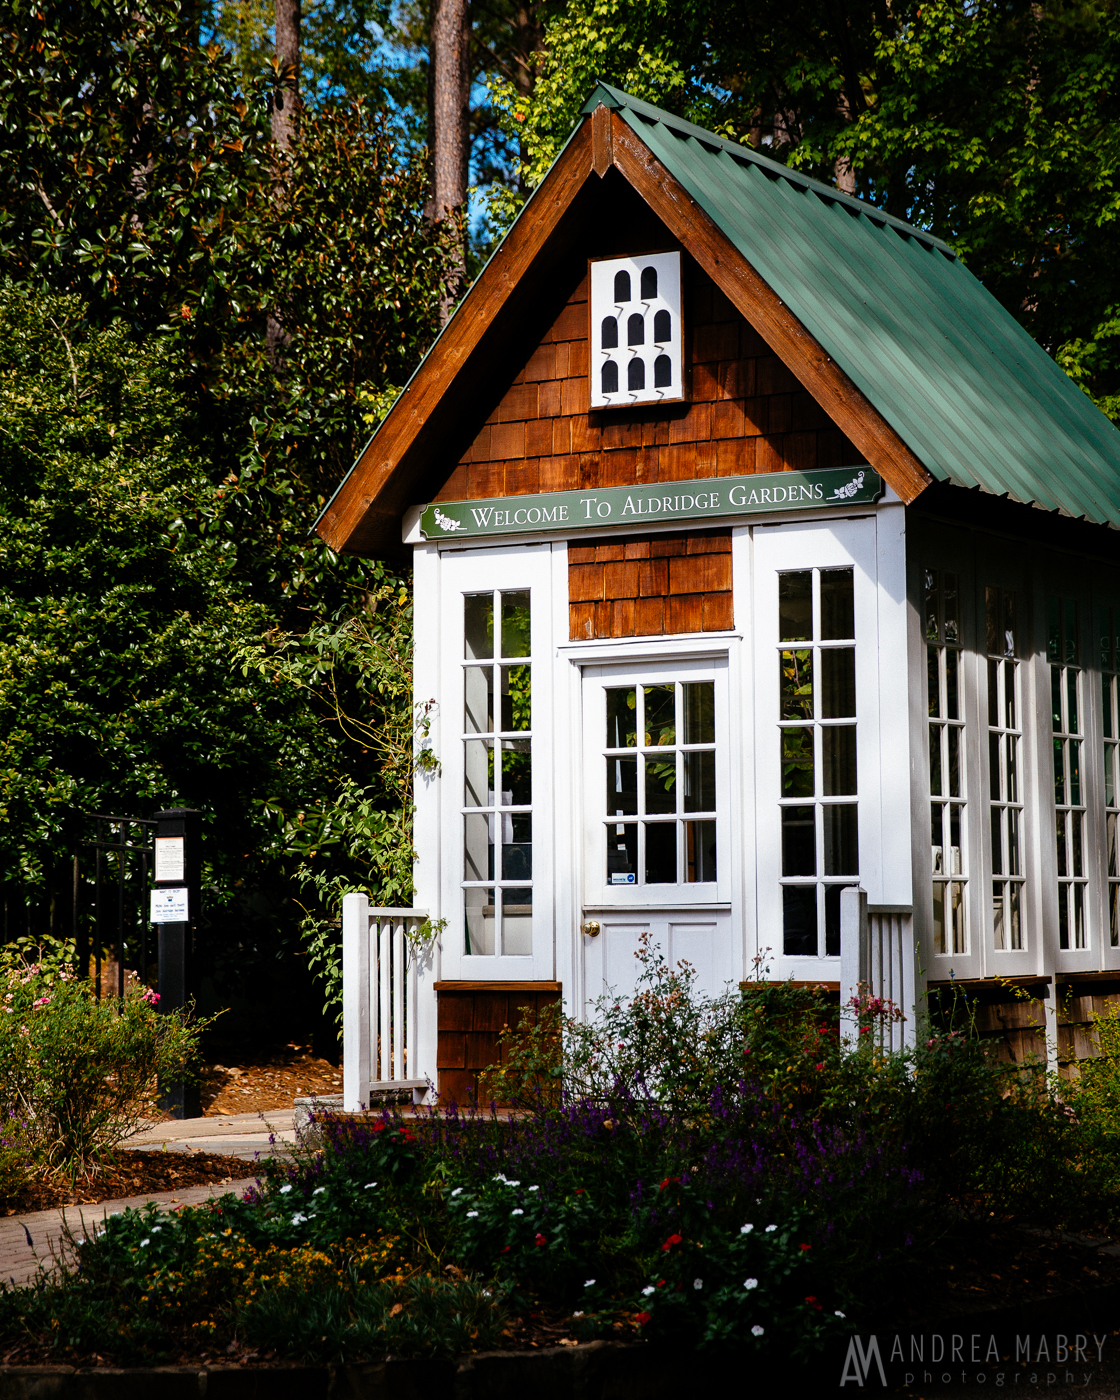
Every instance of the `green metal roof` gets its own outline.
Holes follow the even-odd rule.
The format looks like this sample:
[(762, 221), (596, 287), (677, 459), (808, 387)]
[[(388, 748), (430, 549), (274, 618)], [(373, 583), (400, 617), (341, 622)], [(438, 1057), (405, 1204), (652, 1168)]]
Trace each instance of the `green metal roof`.
[(601, 102), (615, 110), (703, 210), (707, 213), (937, 479), (1120, 528), (1120, 433), (942, 242), (928, 234), (789, 168), (601, 83), (583, 109), (588, 113)]

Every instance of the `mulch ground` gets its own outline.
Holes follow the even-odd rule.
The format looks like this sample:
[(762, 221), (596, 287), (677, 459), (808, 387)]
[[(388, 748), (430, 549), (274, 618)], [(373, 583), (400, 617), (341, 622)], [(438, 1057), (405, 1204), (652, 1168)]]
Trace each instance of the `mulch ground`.
[(1009, 1221), (988, 1223), (959, 1223), (947, 1232), (932, 1255), (924, 1254), (915, 1264), (905, 1290), (898, 1292), (895, 1304), (875, 1311), (874, 1323), (883, 1330), (914, 1331), (932, 1316), (947, 1322), (957, 1315), (988, 1309), (1007, 1308), (1042, 1299), (1074, 1296), (1110, 1285), (1120, 1285), (1120, 1256), (1102, 1254), (1099, 1247), (1111, 1243), (1102, 1235), (1092, 1244), (1081, 1243), (1071, 1237), (1049, 1238)]
[(252, 1166), (239, 1158), (204, 1152), (183, 1153), (154, 1151), (131, 1151), (122, 1149), (108, 1155), (99, 1168), (88, 1176), (80, 1176), (73, 1183), (47, 1176), (38, 1177), (19, 1196), (0, 1205), (0, 1216), (19, 1215), (69, 1205), (88, 1205), (143, 1194), (173, 1191), (205, 1184), (223, 1184), (252, 1174)]
[(342, 1071), (328, 1061), (314, 1056), (309, 1046), (298, 1044), (254, 1048), (239, 1044), (215, 1042), (210, 1046), (212, 1058), (202, 1067), (201, 1104), (204, 1116), (220, 1116), (238, 1113), (292, 1109), (295, 1098), (316, 1094), (340, 1094), (342, 1087)]

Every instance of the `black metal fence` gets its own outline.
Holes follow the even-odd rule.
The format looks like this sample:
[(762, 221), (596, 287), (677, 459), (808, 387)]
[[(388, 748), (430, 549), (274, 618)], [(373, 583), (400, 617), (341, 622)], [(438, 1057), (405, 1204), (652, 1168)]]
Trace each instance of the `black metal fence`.
[(43, 940), (74, 939), (76, 975), (93, 980), (99, 996), (124, 996), (128, 972), (146, 986), (154, 984), (157, 977), (157, 939), (149, 920), (149, 895), (154, 855), (153, 839), (157, 823), (153, 820), (94, 813), (91, 838), (84, 840), (69, 862), (52, 870), (43, 888), (29, 890), (9, 882), (0, 888), (0, 935), (6, 946), (26, 937), (31, 948)]

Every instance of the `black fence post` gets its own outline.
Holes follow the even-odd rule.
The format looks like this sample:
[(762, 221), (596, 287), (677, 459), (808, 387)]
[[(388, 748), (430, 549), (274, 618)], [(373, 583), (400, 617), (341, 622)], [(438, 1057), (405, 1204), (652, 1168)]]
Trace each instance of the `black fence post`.
[[(173, 809), (156, 813), (155, 865), (151, 912), (158, 929), (159, 1012), (170, 1013), (186, 1006), (196, 993), (194, 974), (194, 929), (200, 916), (200, 813), (189, 809)], [(179, 1082), (160, 1084), (160, 1106), (176, 1119), (200, 1117), (199, 1085)]]

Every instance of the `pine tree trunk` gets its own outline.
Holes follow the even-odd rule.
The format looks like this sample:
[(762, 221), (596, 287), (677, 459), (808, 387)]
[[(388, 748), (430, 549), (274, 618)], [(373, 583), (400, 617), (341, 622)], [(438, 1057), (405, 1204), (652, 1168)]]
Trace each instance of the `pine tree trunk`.
[(277, 85), (273, 93), (272, 136), (278, 147), (285, 151), (291, 147), (300, 101), (299, 91), (301, 6), (299, 0), (274, 0), (275, 30), (274, 50), (277, 68)]
[[(449, 217), (462, 219), (466, 198), (469, 152), (469, 46), (470, 24), (467, 0), (433, 0), (430, 49), (432, 70), (432, 184), (431, 217), (437, 222)], [(465, 277), (465, 249), (461, 240), (448, 291), (440, 303), (440, 322), (445, 323), (460, 295)]]
[[(278, 151), (287, 154), (293, 143), (300, 104), (299, 84), (300, 66), (300, 37), (301, 15), (300, 0), (274, 0), (275, 29), (274, 50), (277, 74), (276, 86), (274, 90), (271, 123), (273, 140)], [(266, 344), (269, 357), (275, 367), (280, 367), (289, 338), (281, 322), (274, 313), (269, 313), (266, 326)], [(279, 200), (284, 198), (284, 165), (282, 160), (276, 163), (274, 196)]]

